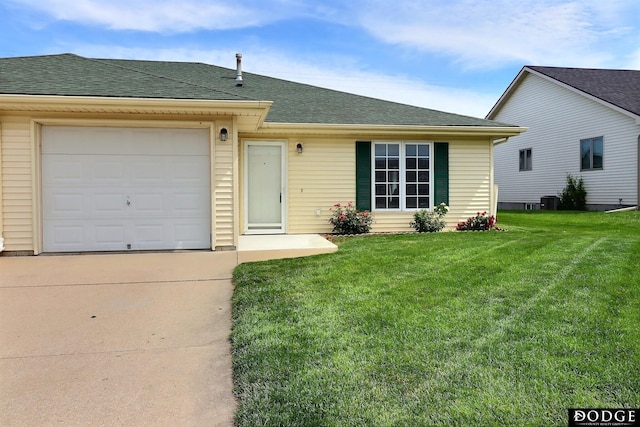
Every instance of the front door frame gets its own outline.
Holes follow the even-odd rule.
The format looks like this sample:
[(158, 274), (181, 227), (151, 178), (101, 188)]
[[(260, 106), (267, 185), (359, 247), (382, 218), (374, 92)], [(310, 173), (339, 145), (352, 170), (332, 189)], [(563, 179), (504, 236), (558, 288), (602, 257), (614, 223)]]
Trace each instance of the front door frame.
[[(243, 208), (244, 219), (243, 234), (286, 234), (286, 193), (287, 195), (286, 186), (286, 173), (287, 169), (286, 165), (287, 141), (281, 140), (243, 140), (243, 200), (244, 210)], [(250, 204), (248, 186), (248, 162), (249, 146), (259, 146), (276, 146), (280, 148), (281, 159), (280, 160), (280, 176), (281, 180), (280, 187), (280, 215), (281, 219), (279, 228), (268, 227), (262, 228), (253, 228), (249, 222), (249, 206)]]

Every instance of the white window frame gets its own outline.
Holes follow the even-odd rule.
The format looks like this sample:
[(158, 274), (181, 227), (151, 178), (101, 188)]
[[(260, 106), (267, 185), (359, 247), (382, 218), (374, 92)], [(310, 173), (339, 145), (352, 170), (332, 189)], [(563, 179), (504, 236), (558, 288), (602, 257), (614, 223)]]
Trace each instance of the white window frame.
[[(406, 208), (406, 145), (410, 144), (429, 145), (429, 205), (428, 209), (433, 211), (434, 185), (434, 148), (435, 146), (433, 141), (405, 141), (381, 140), (379, 141), (372, 141), (371, 146), (371, 210), (381, 212), (413, 212), (426, 208)], [(400, 144), (400, 167), (399, 171), (400, 179), (400, 208), (376, 208), (375, 174), (376, 170), (375, 165), (375, 150), (376, 144)]]

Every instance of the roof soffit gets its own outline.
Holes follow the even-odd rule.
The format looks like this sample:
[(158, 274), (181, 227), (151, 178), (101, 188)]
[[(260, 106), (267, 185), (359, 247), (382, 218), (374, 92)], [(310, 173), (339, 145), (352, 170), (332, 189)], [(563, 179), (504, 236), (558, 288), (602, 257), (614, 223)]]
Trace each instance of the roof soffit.
[(263, 124), (272, 105), (271, 101), (230, 101), (128, 98), (93, 97), (51, 96), (23, 95), (8, 95), (0, 94), (0, 112), (55, 112), (78, 113), (115, 114), (183, 115), (187, 116), (200, 115), (238, 117), (239, 126), (247, 130), (256, 130)]

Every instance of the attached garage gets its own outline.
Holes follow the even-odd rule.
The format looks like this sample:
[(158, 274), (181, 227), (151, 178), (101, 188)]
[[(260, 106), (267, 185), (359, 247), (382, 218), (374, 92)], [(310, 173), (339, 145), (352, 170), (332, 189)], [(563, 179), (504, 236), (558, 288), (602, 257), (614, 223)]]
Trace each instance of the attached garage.
[(211, 249), (211, 161), (208, 129), (42, 126), (42, 218), (43, 252), (51, 252), (204, 249)]

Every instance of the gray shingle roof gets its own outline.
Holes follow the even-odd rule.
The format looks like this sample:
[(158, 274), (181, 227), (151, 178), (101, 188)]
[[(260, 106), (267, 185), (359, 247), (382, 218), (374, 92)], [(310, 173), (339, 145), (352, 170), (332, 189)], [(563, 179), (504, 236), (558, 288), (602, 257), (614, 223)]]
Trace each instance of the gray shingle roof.
[(640, 116), (640, 71), (636, 70), (602, 69), (570, 68), (555, 67), (530, 66), (525, 67), (547, 76), (583, 92), (635, 114)]
[(92, 59), (70, 54), (9, 58), (0, 59), (0, 94), (152, 98), (205, 100), (241, 100), (274, 101), (266, 121), (274, 123), (355, 124), (374, 125), (445, 126), (481, 126), (485, 127), (508, 126), (498, 122), (396, 103), (244, 72), (244, 87), (235, 87), (235, 70), (201, 63), (102, 59)]

